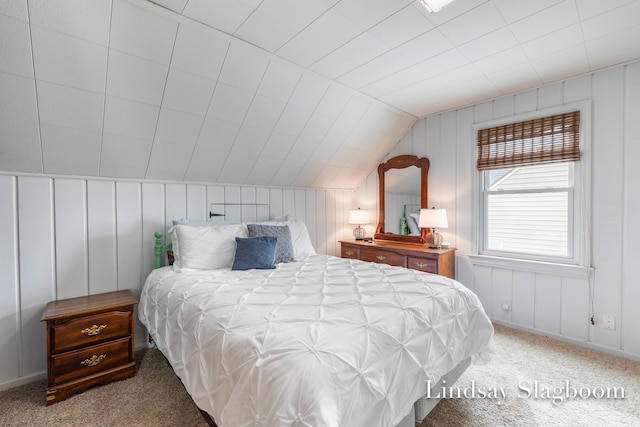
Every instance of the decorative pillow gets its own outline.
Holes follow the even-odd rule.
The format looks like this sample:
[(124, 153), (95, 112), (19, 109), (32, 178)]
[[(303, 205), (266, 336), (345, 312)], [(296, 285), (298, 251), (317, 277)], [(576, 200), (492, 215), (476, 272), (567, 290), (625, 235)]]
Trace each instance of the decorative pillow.
[(289, 226), (294, 253), (294, 260), (298, 261), (302, 260), (308, 256), (315, 255), (316, 252), (311, 242), (310, 236), (304, 222), (297, 219), (287, 221), (277, 222), (275, 220), (259, 223), (266, 225), (287, 225)]
[(249, 237), (268, 236), (272, 236), (277, 238), (277, 242), (275, 254), (275, 263), (286, 263), (294, 260), (294, 254), (291, 237), (291, 233), (289, 227), (285, 225), (249, 224), (247, 224), (248, 232)]
[(257, 237), (250, 237), (246, 238), (236, 237), (236, 249), (233, 264), (231, 270), (237, 270), (262, 269), (271, 269), (275, 268), (275, 255), (278, 238), (271, 236), (261, 236)]
[(183, 225), (177, 225), (172, 228), (172, 244), (175, 258), (174, 269), (179, 272), (181, 268), (202, 269), (230, 268), (233, 262), (236, 243), (235, 237), (248, 237), (247, 225), (243, 224), (233, 225), (199, 227)]

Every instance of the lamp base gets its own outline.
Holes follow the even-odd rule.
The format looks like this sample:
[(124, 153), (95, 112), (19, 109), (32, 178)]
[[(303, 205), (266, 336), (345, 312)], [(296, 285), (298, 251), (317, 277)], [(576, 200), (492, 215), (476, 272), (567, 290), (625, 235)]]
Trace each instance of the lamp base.
[(353, 229), (353, 235), (355, 239), (356, 240), (362, 240), (365, 238), (366, 234), (366, 230), (360, 226), (359, 226)]
[(434, 249), (441, 249), (441, 247), (443, 240), (443, 236), (440, 234), (435, 232), (434, 228), (431, 233), (427, 236), (426, 240), (426, 244), (427, 242), (429, 248)]

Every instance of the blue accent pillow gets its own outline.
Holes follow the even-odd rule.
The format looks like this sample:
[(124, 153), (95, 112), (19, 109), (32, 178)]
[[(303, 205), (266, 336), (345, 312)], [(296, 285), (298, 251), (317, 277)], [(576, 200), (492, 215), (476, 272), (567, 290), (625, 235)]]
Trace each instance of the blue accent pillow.
[(276, 237), (278, 241), (276, 246), (275, 259), (275, 264), (290, 262), (294, 260), (294, 252), (290, 229), (289, 229), (288, 225), (276, 225), (254, 224), (247, 224), (248, 232), (248, 237), (267, 236), (271, 236)]
[(233, 264), (231, 270), (237, 270), (262, 269), (275, 269), (275, 254), (278, 238), (270, 236), (261, 236), (259, 237), (252, 237), (246, 238), (236, 237), (236, 249)]

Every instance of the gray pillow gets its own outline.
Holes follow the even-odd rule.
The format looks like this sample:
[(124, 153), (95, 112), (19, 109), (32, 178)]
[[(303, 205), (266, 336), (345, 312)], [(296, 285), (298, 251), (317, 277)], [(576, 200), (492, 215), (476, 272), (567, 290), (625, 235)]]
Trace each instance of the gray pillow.
[(248, 237), (271, 236), (278, 238), (275, 254), (275, 263), (284, 263), (294, 261), (294, 253), (290, 230), (288, 225), (275, 225), (253, 224), (247, 224), (248, 232)]

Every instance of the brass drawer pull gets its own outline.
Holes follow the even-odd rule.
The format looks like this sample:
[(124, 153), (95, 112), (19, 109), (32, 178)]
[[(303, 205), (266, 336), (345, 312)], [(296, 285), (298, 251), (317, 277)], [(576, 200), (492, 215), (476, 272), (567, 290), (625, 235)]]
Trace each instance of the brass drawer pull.
[(98, 365), (100, 362), (106, 358), (106, 354), (101, 354), (103, 355), (93, 355), (90, 359), (86, 359), (80, 362), (82, 365), (91, 367), (94, 366)]
[(421, 262), (417, 262), (416, 265), (421, 268), (424, 268), (428, 266), (429, 265)]
[(378, 260), (382, 260), (381, 261), (386, 259), (386, 256), (381, 255), (377, 255), (376, 257)]
[(345, 251), (346, 255), (350, 256), (354, 255), (354, 252), (350, 251), (346, 251), (346, 253)]
[(107, 326), (103, 324), (99, 325), (99, 326), (94, 324), (94, 325), (89, 328), (88, 328), (81, 330), (82, 333), (88, 336), (94, 336), (100, 334), (102, 330), (106, 328)]

